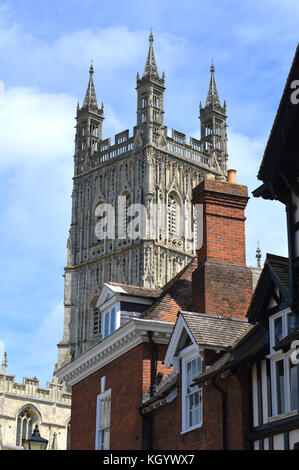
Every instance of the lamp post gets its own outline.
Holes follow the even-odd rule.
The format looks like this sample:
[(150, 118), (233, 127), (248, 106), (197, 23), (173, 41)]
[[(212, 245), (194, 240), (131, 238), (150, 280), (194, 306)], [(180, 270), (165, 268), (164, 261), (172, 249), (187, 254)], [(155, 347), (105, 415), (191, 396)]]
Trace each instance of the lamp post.
[(30, 438), (26, 440), (23, 440), (23, 444), (24, 450), (45, 450), (47, 446), (48, 442), (49, 441), (41, 437), (39, 431), (37, 423), (35, 427), (35, 428)]

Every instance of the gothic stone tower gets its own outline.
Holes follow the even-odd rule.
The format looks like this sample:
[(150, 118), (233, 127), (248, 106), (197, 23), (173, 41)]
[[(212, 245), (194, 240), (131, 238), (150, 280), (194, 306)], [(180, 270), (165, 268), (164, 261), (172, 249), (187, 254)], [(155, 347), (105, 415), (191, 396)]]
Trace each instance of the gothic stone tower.
[[(104, 117), (104, 106), (98, 106), (93, 79), (93, 67), (91, 66), (88, 86), (82, 107), (77, 107), (71, 227), (67, 247), (67, 265), (65, 269), (65, 307), (63, 340), (59, 343), (58, 367), (80, 354), (99, 340), (101, 334), (95, 304), (103, 283), (108, 281), (154, 288), (161, 287), (186, 265), (193, 255), (195, 246), (193, 236), (195, 216), (191, 205), (192, 191), (206, 173), (213, 173), (217, 179), (223, 178), (226, 172), (227, 153), (226, 120), (225, 105), (221, 107), (215, 82), (213, 65), (211, 69), (211, 80), (205, 107), (200, 107), (201, 139), (190, 138), (187, 144), (185, 134), (174, 130), (170, 134), (164, 124), (164, 108), (165, 74), (159, 75), (153, 48), (153, 35), (150, 33), (148, 54), (142, 78), (137, 73), (137, 123), (130, 137), (128, 129), (116, 135), (112, 143), (110, 138), (102, 140), (102, 129)], [(97, 208), (104, 203), (110, 204), (115, 209), (116, 231), (115, 237), (97, 239), (95, 228), (98, 221)], [(132, 239), (127, 236), (126, 229), (129, 218), (129, 209), (131, 204), (141, 204), (147, 209), (143, 228), (143, 236)], [(120, 236), (120, 222), (124, 223), (125, 236)], [(118, 205), (119, 195), (124, 203), (121, 210)], [(157, 204), (159, 210), (153, 213), (151, 208)]]

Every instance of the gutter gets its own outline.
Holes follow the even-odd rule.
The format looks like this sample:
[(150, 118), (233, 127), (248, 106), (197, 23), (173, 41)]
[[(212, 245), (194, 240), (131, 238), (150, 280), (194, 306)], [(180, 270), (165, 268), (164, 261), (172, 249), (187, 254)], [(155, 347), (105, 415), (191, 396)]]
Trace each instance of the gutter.
[[(150, 393), (150, 397), (152, 397), (154, 393), (154, 386), (156, 381), (157, 369), (157, 344), (153, 341), (152, 336), (152, 331), (147, 331), (147, 335), (150, 343), (151, 345), (151, 374)], [(148, 419), (148, 442), (146, 451), (147, 450), (153, 450), (153, 420), (152, 413), (150, 413)], [(139, 409), (140, 414), (142, 414), (141, 410), (142, 408), (141, 406)]]
[(221, 393), (222, 403), (222, 440), (223, 446), (222, 450), (226, 450), (228, 449), (227, 442), (227, 393), (221, 388), (216, 384), (215, 379), (213, 379), (212, 384), (216, 390), (220, 392)]

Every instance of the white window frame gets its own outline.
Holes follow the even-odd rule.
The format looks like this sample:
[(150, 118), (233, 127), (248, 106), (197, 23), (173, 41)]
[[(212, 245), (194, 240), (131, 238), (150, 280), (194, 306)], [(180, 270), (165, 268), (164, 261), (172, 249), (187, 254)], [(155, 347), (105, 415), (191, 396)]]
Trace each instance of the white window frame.
[[(111, 416), (111, 389), (108, 390), (102, 393), (97, 396), (96, 417), (96, 423), (95, 444), (95, 450), (109, 450), (110, 448), (110, 438)], [(108, 399), (109, 397), (110, 401), (109, 416), (109, 421), (108, 426), (102, 426), (101, 428), (101, 402)], [(101, 439), (100, 438), (100, 433), (107, 429), (108, 427), (109, 429), (109, 444), (108, 449), (101, 449), (100, 446)]]
[[(106, 309), (101, 312), (101, 323), (102, 339), (103, 339), (109, 336), (120, 327), (120, 303), (118, 302), (116, 303), (111, 305)], [(115, 310), (115, 328), (112, 332), (111, 330), (111, 312), (114, 308)], [(109, 330), (107, 335), (105, 335), (105, 320), (106, 314), (109, 314)]]
[[(269, 318), (270, 353), (267, 357), (270, 359), (271, 377), (272, 405), (272, 416), (275, 417), (296, 411), (291, 409), (291, 403), (290, 362), (291, 350), (285, 353), (281, 350), (277, 351), (274, 350), (275, 342), (275, 320), (282, 317), (282, 339), (288, 336), (288, 315), (293, 312), (288, 308), (273, 315)], [(284, 403), (285, 411), (281, 413), (278, 413), (278, 405), (276, 369), (276, 363), (281, 360), (283, 361), (284, 373)]]
[[(291, 409), (291, 393), (290, 386), (291, 388), (290, 377), (290, 357), (293, 351), (288, 351), (287, 353), (283, 353), (280, 351), (275, 354), (271, 355), (271, 378), (272, 400), (272, 415), (275, 416), (283, 415), (290, 412), (296, 411), (295, 409)], [(282, 359), (284, 370), (284, 390), (285, 404), (284, 402), (285, 409), (283, 413), (278, 414), (277, 390), (276, 369), (276, 363)]]
[(275, 330), (274, 326), (275, 320), (276, 320), (281, 317), (282, 319), (282, 339), (287, 336), (288, 336), (289, 332), (288, 331), (288, 315), (292, 313), (292, 312), (289, 308), (284, 310), (283, 310), (273, 315), (269, 318), (269, 323), (270, 345), (270, 353), (274, 353), (276, 352), (274, 348), (275, 344)]
[(188, 419), (187, 415), (188, 411), (187, 402), (187, 364), (195, 359), (200, 358), (201, 362), (201, 366), (202, 368), (203, 359), (202, 355), (197, 351), (194, 350), (194, 346), (192, 346), (187, 348), (183, 351), (181, 355), (182, 361), (181, 365), (182, 369), (182, 429), (181, 434), (191, 431), (198, 428), (202, 427), (203, 419), (203, 411), (202, 392), (202, 388), (195, 389), (198, 386), (194, 386), (194, 394), (197, 390), (199, 392), (200, 404), (200, 422), (197, 424), (192, 426), (188, 426)]

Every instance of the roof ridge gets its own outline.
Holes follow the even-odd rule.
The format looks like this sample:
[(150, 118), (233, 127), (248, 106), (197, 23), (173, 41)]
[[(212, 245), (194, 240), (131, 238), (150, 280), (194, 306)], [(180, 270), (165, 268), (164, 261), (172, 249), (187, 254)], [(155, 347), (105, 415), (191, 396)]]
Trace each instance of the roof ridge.
[(152, 288), (146, 287), (130, 284), (119, 283), (111, 281), (110, 281), (105, 282), (109, 285), (119, 286), (130, 287), (142, 289), (147, 290), (153, 291), (153, 290), (157, 291), (161, 291), (161, 289), (159, 288)]
[(284, 263), (288, 263), (288, 258), (279, 255), (268, 253), (266, 255), (266, 262), (273, 261), (280, 261)]
[(151, 312), (159, 303), (167, 293), (170, 288), (172, 287), (176, 280), (178, 280), (191, 265), (194, 264), (198, 257), (194, 256), (185, 267), (184, 267), (171, 279), (164, 285), (159, 296), (152, 304), (152, 305), (141, 314), (143, 318), (143, 316)]
[(197, 316), (211, 318), (221, 320), (228, 320), (248, 323), (248, 320), (245, 318), (230, 317), (222, 316), (214, 314), (207, 314), (203, 312), (195, 312), (185, 311), (181, 311), (178, 313), (187, 314), (192, 314)]

